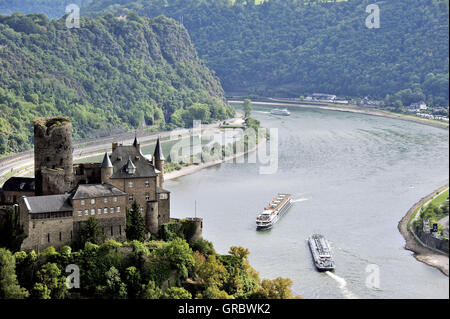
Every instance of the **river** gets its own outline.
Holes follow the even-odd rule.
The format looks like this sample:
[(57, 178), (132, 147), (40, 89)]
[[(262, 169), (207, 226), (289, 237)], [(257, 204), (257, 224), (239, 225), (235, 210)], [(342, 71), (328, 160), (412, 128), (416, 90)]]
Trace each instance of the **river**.
[[(449, 298), (449, 279), (438, 270), (415, 260), (411, 252), (404, 249), (405, 241), (397, 229), (397, 224), (413, 204), (436, 188), (448, 182), (449, 162), (449, 133), (445, 130), (405, 121), (360, 114), (313, 109), (288, 108), (292, 114), (288, 117), (272, 116), (268, 106), (253, 106), (253, 114), (266, 128), (278, 128), (279, 160), (277, 173), (268, 175), (259, 175), (259, 164), (243, 163), (226, 163), (166, 182), (164, 187), (171, 191), (172, 217), (193, 216), (195, 204), (197, 200), (197, 216), (204, 218), (204, 237), (213, 242), (218, 253), (227, 253), (230, 246), (243, 246), (250, 250), (250, 264), (265, 278), (287, 277), (293, 280), (293, 293), (306, 298)], [(279, 191), (293, 194), (296, 203), (271, 230), (260, 232), (255, 231), (255, 217)], [(334, 273), (320, 273), (315, 270), (306, 240), (311, 233), (321, 233), (330, 241), (337, 267)], [(378, 284), (378, 288), (367, 285), (367, 281)]]

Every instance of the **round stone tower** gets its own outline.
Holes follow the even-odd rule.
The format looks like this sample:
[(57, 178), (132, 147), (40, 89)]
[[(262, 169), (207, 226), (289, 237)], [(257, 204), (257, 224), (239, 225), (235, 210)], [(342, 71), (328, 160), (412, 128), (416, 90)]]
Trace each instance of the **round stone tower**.
[(101, 169), (101, 182), (104, 183), (109, 183), (109, 180), (113, 173), (113, 166), (107, 153), (105, 153), (104, 158), (102, 162)]
[(70, 191), (74, 186), (73, 162), (72, 151), (72, 123), (68, 118), (62, 117), (55, 117), (51, 118), (39, 118), (34, 121), (34, 144), (35, 166), (35, 183), (36, 195), (44, 195), (61, 194)]

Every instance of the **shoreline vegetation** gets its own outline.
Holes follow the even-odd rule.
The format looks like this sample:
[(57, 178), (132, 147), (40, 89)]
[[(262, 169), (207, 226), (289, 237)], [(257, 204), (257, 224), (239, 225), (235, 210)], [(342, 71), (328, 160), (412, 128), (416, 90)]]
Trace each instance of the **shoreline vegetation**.
[(438, 194), (439, 194), (448, 189), (449, 185), (445, 185), (424, 197), (410, 208), (405, 216), (400, 221), (398, 225), (398, 229), (403, 236), (406, 242), (405, 249), (412, 251), (414, 253), (414, 257), (419, 261), (438, 269), (447, 276), (449, 276), (449, 257), (445, 254), (429, 248), (420, 243), (410, 227), (410, 223), (414, 218), (416, 213), (418, 213), (421, 208)]

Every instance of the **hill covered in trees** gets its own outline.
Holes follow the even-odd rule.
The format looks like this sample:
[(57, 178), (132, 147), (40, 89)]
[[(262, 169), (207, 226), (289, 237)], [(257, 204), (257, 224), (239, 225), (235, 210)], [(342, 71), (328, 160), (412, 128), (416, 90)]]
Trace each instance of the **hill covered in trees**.
[(133, 10), (141, 15), (152, 16), (165, 15), (184, 22), (200, 55), (219, 76), (226, 92), (249, 92), (264, 95), (297, 96), (314, 92), (332, 93), (347, 96), (370, 96), (376, 98), (385, 98), (389, 94), (388, 101), (405, 104), (423, 99), (432, 105), (448, 105), (449, 9), (448, 0), (401, 0), (376, 2), (380, 9), (380, 29), (368, 29), (365, 24), (367, 5), (375, 2), (367, 0), (330, 1), (298, 0), (268, 0), (256, 6), (255, 1), (205, 0), (100, 0), (91, 2), (82, 10), (83, 14), (96, 15), (108, 12), (123, 14)]
[[(32, 121), (35, 117), (60, 115), (69, 116), (73, 121), (75, 138), (89, 137), (118, 127), (132, 129), (142, 125), (152, 126), (156, 129), (166, 129), (178, 126), (187, 126), (193, 123), (185, 123), (194, 113), (196, 118), (208, 122), (214, 119), (225, 119), (235, 112), (225, 104), (224, 92), (219, 81), (199, 58), (186, 29), (171, 19), (164, 17), (150, 19), (131, 14), (125, 19), (119, 19), (111, 15), (95, 18), (81, 18), (81, 28), (67, 29), (65, 19), (50, 20), (43, 14), (15, 14), (10, 16), (0, 16), (0, 154), (25, 150), (32, 145)], [(177, 116), (172, 118), (175, 111)]]

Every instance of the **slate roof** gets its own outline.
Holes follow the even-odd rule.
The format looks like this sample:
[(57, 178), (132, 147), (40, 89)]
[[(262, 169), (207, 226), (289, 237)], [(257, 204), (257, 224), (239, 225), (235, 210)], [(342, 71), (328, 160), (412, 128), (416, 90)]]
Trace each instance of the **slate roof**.
[[(157, 176), (155, 169), (151, 161), (148, 160), (135, 146), (131, 145), (118, 145), (112, 153), (110, 158), (113, 166), (113, 173), (110, 179), (121, 179), (132, 178), (149, 177), (153, 177)], [(134, 174), (128, 174), (126, 170), (129, 158), (133, 164), (136, 168)]]
[(53, 195), (41, 196), (25, 197), (24, 200), (30, 213), (39, 213), (60, 212), (64, 212), (73, 211), (73, 208), (70, 203), (70, 194), (63, 194), (61, 195)]
[(160, 142), (160, 138), (158, 138), (157, 141), (155, 148), (154, 153), (155, 160), (159, 160), (164, 161), (165, 159), (163, 154), (162, 149)]
[(25, 191), (34, 192), (35, 190), (35, 179), (33, 178), (19, 177), (11, 177), (4, 183), (3, 188), (4, 191)]
[(81, 199), (94, 198), (112, 196), (120, 196), (127, 194), (114, 186), (109, 184), (79, 184), (72, 194), (72, 199)]
[(105, 153), (101, 167), (102, 168), (109, 168), (113, 167), (113, 166), (107, 153)]

